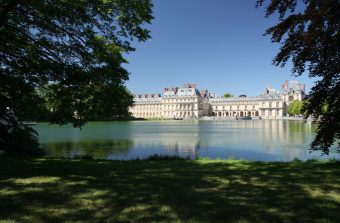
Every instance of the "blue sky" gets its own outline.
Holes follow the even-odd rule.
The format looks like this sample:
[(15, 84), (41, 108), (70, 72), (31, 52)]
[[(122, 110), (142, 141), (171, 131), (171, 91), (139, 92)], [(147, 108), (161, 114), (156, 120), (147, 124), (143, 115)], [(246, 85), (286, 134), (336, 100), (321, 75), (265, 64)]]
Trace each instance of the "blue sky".
[(279, 45), (271, 42), (269, 36), (262, 36), (266, 29), (277, 22), (277, 17), (264, 18), (264, 8), (255, 8), (256, 0), (238, 0), (234, 1), (220, 0), (154, 0), (154, 6), (153, 10), (155, 19), (149, 27), (152, 37), (148, 42), (134, 44), (136, 51), (127, 55), (128, 64), (124, 65), (130, 73), (130, 79), (127, 83), (128, 89), (134, 93), (163, 93), (163, 87), (181, 86), (185, 83), (196, 83), (199, 89), (206, 88), (211, 92), (221, 95), (225, 92), (230, 92), (235, 95), (245, 94), (249, 96), (255, 96), (262, 92), (267, 85), (279, 90), (281, 85), (286, 79), (299, 81), (306, 84), (307, 93), (314, 83), (306, 75), (299, 77), (291, 76), (291, 66), (289, 65), (283, 68), (272, 65), (272, 59), (279, 50)]

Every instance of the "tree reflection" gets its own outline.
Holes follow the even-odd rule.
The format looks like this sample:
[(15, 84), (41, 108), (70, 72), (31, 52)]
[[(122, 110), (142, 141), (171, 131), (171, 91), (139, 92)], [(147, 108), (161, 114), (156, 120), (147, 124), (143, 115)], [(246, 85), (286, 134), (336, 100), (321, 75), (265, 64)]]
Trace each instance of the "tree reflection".
[(93, 140), (73, 142), (64, 142), (44, 144), (43, 145), (47, 152), (48, 156), (57, 157), (63, 157), (72, 158), (76, 156), (85, 155), (92, 155), (96, 159), (106, 159), (110, 155), (121, 155), (128, 154), (133, 146), (133, 141), (129, 139), (124, 139), (120, 140)]

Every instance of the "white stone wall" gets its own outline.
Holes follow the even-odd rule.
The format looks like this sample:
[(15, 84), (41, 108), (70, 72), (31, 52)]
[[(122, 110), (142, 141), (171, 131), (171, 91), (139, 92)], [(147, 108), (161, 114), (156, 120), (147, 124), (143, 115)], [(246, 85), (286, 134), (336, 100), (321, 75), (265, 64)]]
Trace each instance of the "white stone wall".
[(129, 112), (131, 112), (133, 117), (138, 118), (163, 118), (162, 111), (162, 98), (135, 98), (134, 101), (134, 106), (130, 108)]
[(224, 117), (228, 117), (245, 116), (259, 116), (259, 98), (252, 98), (248, 97), (250, 98), (218, 98), (210, 99), (209, 101), (211, 108), (210, 116)]
[(168, 119), (179, 118), (198, 118), (204, 116), (212, 116), (230, 118), (249, 116), (253, 117), (258, 116), (266, 119), (279, 118), (286, 115), (285, 102), (280, 99), (243, 98), (231, 98), (229, 99), (219, 98), (207, 100), (197, 96), (188, 97), (172, 96), (174, 97), (141, 99), (135, 99), (134, 106), (130, 108), (130, 111), (135, 118), (164, 118)]
[(163, 118), (167, 119), (180, 118), (197, 118), (201, 117), (205, 115), (209, 115), (209, 103), (207, 99), (200, 96), (195, 93), (197, 89), (182, 89), (178, 89), (178, 92), (182, 92), (175, 95), (170, 92), (161, 98), (134, 98), (134, 106), (130, 110), (133, 117), (138, 118)]
[(199, 96), (193, 95), (194, 96), (183, 95), (185, 96), (181, 96), (175, 95), (177, 96), (169, 96), (164, 98), (162, 102), (164, 117), (167, 118), (196, 118), (200, 117), (199, 114)]
[(286, 110), (289, 103), (295, 100), (302, 100), (305, 96), (303, 91), (297, 92), (287, 92), (281, 95), (273, 89), (266, 88), (266, 93), (257, 97), (220, 98), (212, 98), (202, 97), (194, 85), (189, 86), (191, 87), (176, 88), (178, 87), (166, 88), (163, 97), (156, 96), (160, 94), (144, 95), (139, 95), (134, 98), (134, 106), (130, 108), (130, 111), (135, 118), (163, 118), (167, 119), (180, 118), (199, 118), (203, 116), (214, 116), (224, 118), (233, 118), (245, 116), (258, 117), (266, 119), (274, 119), (286, 116)]
[(284, 116), (285, 116), (285, 103), (279, 98), (275, 99), (264, 99), (260, 101), (259, 111), (261, 118), (267, 119), (271, 119), (280, 118)]

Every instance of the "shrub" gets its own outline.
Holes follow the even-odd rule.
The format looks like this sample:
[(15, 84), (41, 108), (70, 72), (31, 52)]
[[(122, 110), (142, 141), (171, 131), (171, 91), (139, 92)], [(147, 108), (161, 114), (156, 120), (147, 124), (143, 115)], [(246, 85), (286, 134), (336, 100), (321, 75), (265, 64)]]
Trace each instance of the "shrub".
[(0, 117), (0, 147), (2, 151), (2, 155), (10, 156), (14, 155), (25, 156), (40, 156), (44, 154), (44, 150), (40, 146), (37, 136), (37, 132), (32, 128), (23, 124), (17, 120), (13, 113), (7, 110), (8, 111), (1, 112)]
[(153, 161), (171, 160), (189, 160), (189, 157), (181, 157), (177, 155), (159, 155), (155, 154), (151, 156), (150, 156), (144, 160)]

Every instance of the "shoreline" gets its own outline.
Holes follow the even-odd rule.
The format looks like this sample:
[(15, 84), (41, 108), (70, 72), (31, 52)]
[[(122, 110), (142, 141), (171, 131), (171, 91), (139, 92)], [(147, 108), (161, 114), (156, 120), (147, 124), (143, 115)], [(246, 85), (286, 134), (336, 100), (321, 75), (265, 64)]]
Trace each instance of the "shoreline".
[[(250, 120), (289, 120), (302, 121), (306, 121), (304, 118), (298, 117), (288, 117), (268, 118), (260, 118), (262, 119), (257, 118), (253, 118), (248, 120), (240, 119), (238, 120), (234, 117), (222, 117), (208, 116), (204, 116), (200, 118), (176, 119), (156, 118), (149, 118), (151, 119), (145, 118), (141, 118), (121, 119), (111, 119), (95, 120), (91, 120), (87, 121), (87, 123), (92, 122), (119, 122), (140, 121), (200, 121), (219, 120), (221, 121), (226, 120), (248, 121)], [(34, 121), (34, 125), (41, 123), (51, 123), (48, 121)], [(52, 125), (60, 125), (58, 124), (52, 123)], [(312, 122), (308, 120), (307, 119), (307, 123), (308, 123)], [(72, 123), (67, 123), (70, 124)]]

